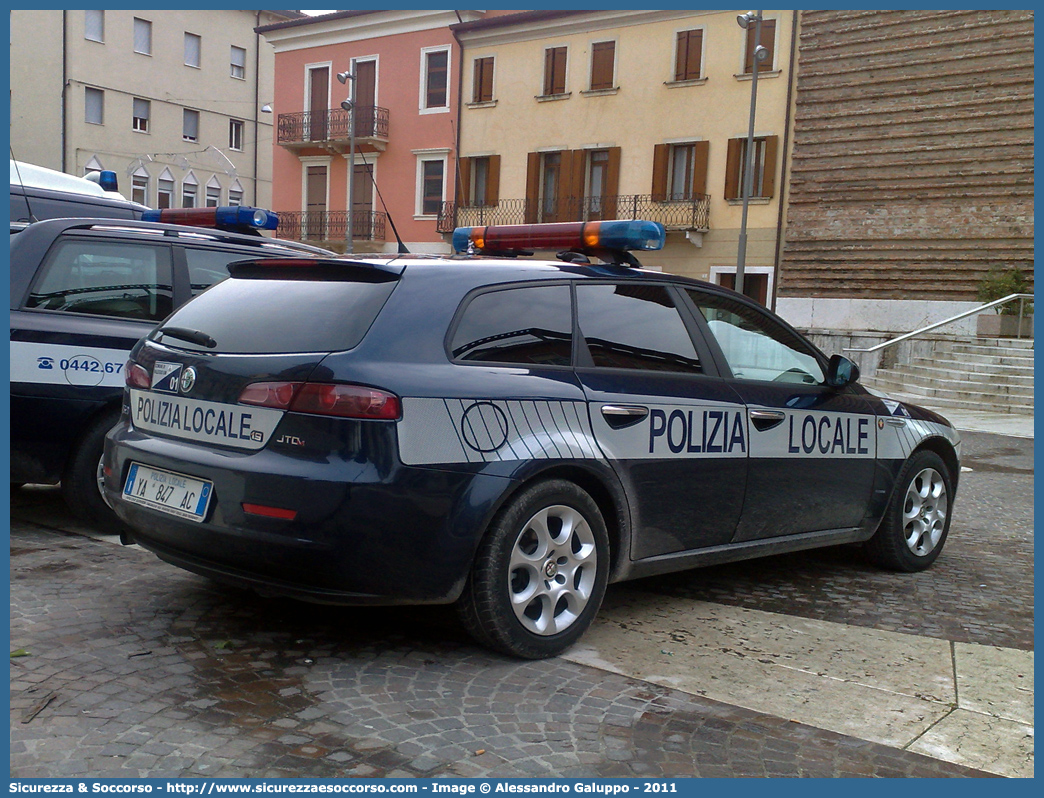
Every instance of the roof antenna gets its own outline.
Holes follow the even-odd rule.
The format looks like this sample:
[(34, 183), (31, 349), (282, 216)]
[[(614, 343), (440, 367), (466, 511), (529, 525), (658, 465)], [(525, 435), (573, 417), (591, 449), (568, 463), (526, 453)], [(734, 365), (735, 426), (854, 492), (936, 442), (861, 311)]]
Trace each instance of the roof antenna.
[(372, 183), (375, 189), (386, 214), (390, 225), (398, 243), (398, 254), (411, 254), (399, 235), (396, 228), (392, 217), (385, 203), (375, 180), (370, 163), (363, 157), (363, 164), (366, 168)]
[(33, 213), (31, 209), (30, 199), (29, 195), (25, 191), (24, 181), (22, 180), (18, 161), (14, 158), (13, 147), (9, 145), (10, 154), (11, 158), (11, 162), (14, 166), (18, 181), (19, 184), (23, 191), (23, 195), (29, 215), (29, 219), (30, 223), (39, 221)]

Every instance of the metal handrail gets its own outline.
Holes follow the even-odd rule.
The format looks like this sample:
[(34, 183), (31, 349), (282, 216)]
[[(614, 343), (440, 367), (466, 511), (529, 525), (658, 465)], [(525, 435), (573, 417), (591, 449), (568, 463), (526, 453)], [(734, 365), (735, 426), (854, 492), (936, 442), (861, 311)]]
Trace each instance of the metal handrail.
[(936, 329), (950, 323), (979, 313), (984, 310), (1006, 304), (1017, 299), (1020, 301), (1019, 320), (1017, 338), (1021, 338), (1021, 332), (1024, 302), (1027, 299), (1033, 299), (1034, 294), (1016, 293), (1003, 298), (977, 307), (939, 322), (932, 324), (869, 348), (845, 348), (841, 351), (852, 352), (861, 352), (872, 353)]

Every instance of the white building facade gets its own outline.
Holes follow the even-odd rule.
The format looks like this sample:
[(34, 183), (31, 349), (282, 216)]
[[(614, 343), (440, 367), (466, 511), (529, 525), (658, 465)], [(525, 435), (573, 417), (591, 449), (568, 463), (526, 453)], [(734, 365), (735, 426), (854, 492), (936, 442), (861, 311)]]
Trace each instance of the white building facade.
[(103, 169), (116, 171), (122, 194), (152, 207), (198, 207), (221, 204), (270, 205), (273, 116), (261, 109), (272, 100), (274, 61), (273, 48), (253, 30), (258, 26), (301, 16), (297, 11), (201, 10), (11, 10), (11, 144), (14, 159), (78, 175)]

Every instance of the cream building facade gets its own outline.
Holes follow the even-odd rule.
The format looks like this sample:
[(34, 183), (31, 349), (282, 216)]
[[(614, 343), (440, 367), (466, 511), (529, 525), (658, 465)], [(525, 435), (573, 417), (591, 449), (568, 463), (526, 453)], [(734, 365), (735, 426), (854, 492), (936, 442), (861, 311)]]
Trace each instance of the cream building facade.
[(116, 170), (122, 194), (153, 207), (200, 207), (210, 204), (245, 204), (267, 206), (271, 201), (272, 115), (261, 109), (273, 99), (273, 48), (253, 30), (260, 25), (301, 16), (297, 11), (197, 10), (11, 10), (10, 146), (15, 159), (78, 175), (101, 169)]
[[(610, 218), (650, 218), (664, 223), (668, 230), (666, 249), (640, 258), (647, 266), (728, 285), (734, 279), (741, 215), (741, 184), (752, 89), (750, 58), (754, 35), (738, 25), (736, 11), (618, 11), (571, 12), (535, 11), (452, 26), (463, 52), (457, 195), (446, 205), (444, 226)], [(765, 11), (761, 42), (771, 53), (758, 74), (754, 183), (748, 218), (747, 292), (771, 304), (781, 229), (788, 119), (796, 13), (789, 11)]]

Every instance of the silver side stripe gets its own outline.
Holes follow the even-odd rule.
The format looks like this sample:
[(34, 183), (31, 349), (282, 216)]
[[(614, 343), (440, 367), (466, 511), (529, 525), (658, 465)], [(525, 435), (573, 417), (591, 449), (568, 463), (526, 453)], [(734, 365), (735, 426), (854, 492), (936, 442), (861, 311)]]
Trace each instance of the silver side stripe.
[(400, 457), (405, 464), (473, 463), (543, 459), (582, 459), (603, 458), (591, 430), (585, 403), (549, 400), (425, 399), (403, 398), (403, 420), (398, 425)]

